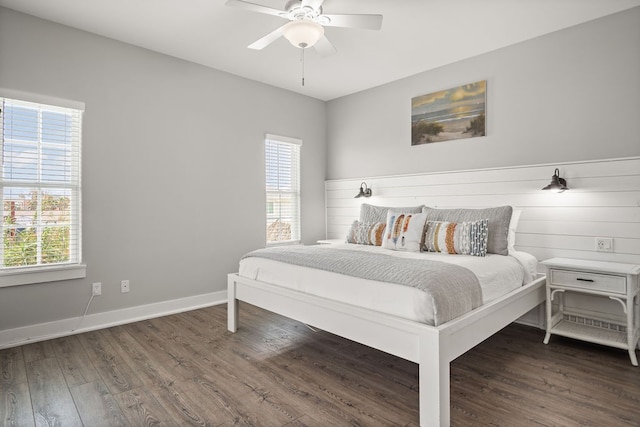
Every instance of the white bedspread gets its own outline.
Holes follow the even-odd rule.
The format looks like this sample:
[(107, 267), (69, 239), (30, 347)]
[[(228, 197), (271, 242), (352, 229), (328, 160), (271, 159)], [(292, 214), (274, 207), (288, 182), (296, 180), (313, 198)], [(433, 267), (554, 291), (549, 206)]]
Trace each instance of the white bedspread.
[[(259, 257), (251, 257), (241, 260), (238, 273), (245, 277), (305, 292), (318, 296), (351, 304), (412, 320), (433, 325), (432, 305), (425, 300), (429, 296), (418, 289), (406, 286), (358, 278), (326, 271), (292, 265)], [(414, 253), (393, 251), (372, 246), (347, 244), (332, 244), (331, 248), (344, 248), (367, 251), (384, 251), (388, 254), (408, 258), (425, 258), (460, 265), (467, 268), (476, 274), (481, 284), (484, 304), (505, 294), (531, 280), (530, 272), (535, 270), (535, 258), (529, 254), (519, 253), (518, 257), (489, 254), (485, 257), (480, 257), (434, 253)]]

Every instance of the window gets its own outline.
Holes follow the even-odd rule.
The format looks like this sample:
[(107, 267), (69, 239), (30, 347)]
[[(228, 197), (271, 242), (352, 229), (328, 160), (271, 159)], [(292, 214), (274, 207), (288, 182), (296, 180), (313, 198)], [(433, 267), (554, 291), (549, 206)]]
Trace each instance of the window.
[(266, 226), (267, 244), (290, 243), (300, 243), (300, 150), (302, 141), (296, 139), (271, 135), (267, 135), (265, 142), (266, 198)]
[(58, 271), (55, 275), (40, 279), (26, 278), (0, 281), (0, 286), (81, 277), (74, 273), (70, 275), (59, 275), (60, 267), (79, 265), (81, 261), (81, 199), (80, 170), (81, 122), (83, 107), (79, 109), (0, 97), (0, 137), (2, 161), (0, 165), (0, 194), (3, 210), (2, 233), (3, 243), (0, 247), (0, 275), (14, 275), (24, 273), (33, 273), (41, 270)]

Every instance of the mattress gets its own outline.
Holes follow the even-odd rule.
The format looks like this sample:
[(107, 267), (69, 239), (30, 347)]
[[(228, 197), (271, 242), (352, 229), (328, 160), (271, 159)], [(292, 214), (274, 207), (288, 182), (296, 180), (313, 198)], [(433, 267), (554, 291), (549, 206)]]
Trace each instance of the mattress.
[[(426, 293), (413, 287), (378, 281), (364, 279), (312, 268), (303, 267), (258, 257), (248, 257), (240, 260), (239, 275), (245, 277), (326, 298), (358, 306), (430, 325), (434, 325), (434, 315)], [(342, 243), (323, 246), (332, 248), (379, 252), (404, 258), (427, 259), (455, 264), (469, 269), (478, 277), (482, 290), (483, 304), (502, 296), (532, 280), (532, 274), (536, 269), (536, 258), (523, 252), (507, 256), (491, 254), (481, 257), (424, 252), (419, 253), (395, 251), (373, 246)]]

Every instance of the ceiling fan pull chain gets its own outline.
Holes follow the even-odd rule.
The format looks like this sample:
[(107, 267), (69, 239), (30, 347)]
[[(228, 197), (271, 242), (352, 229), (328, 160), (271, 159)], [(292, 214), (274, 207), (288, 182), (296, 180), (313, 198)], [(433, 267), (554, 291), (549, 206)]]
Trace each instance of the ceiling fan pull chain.
[(303, 48), (301, 48), (301, 53), (302, 71), (302, 84), (303, 88), (305, 84), (304, 73), (304, 53), (305, 49)]

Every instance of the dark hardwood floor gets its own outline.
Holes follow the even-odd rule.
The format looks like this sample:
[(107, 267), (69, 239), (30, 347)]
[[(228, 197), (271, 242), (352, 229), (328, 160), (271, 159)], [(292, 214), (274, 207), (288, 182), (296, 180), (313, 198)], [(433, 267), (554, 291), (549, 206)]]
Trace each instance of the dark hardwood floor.
[[(321, 331), (314, 332), (304, 325), (242, 303), (239, 330), (235, 335), (226, 331), (226, 305), (218, 306), (0, 351), (0, 426), (218, 426), (241, 425), (280, 426), (417, 426), (418, 420), (417, 365)], [(542, 344), (543, 332), (537, 329), (513, 324), (454, 361), (451, 368), (452, 426), (640, 426), (640, 369), (631, 365), (626, 352), (553, 336), (550, 345)]]

